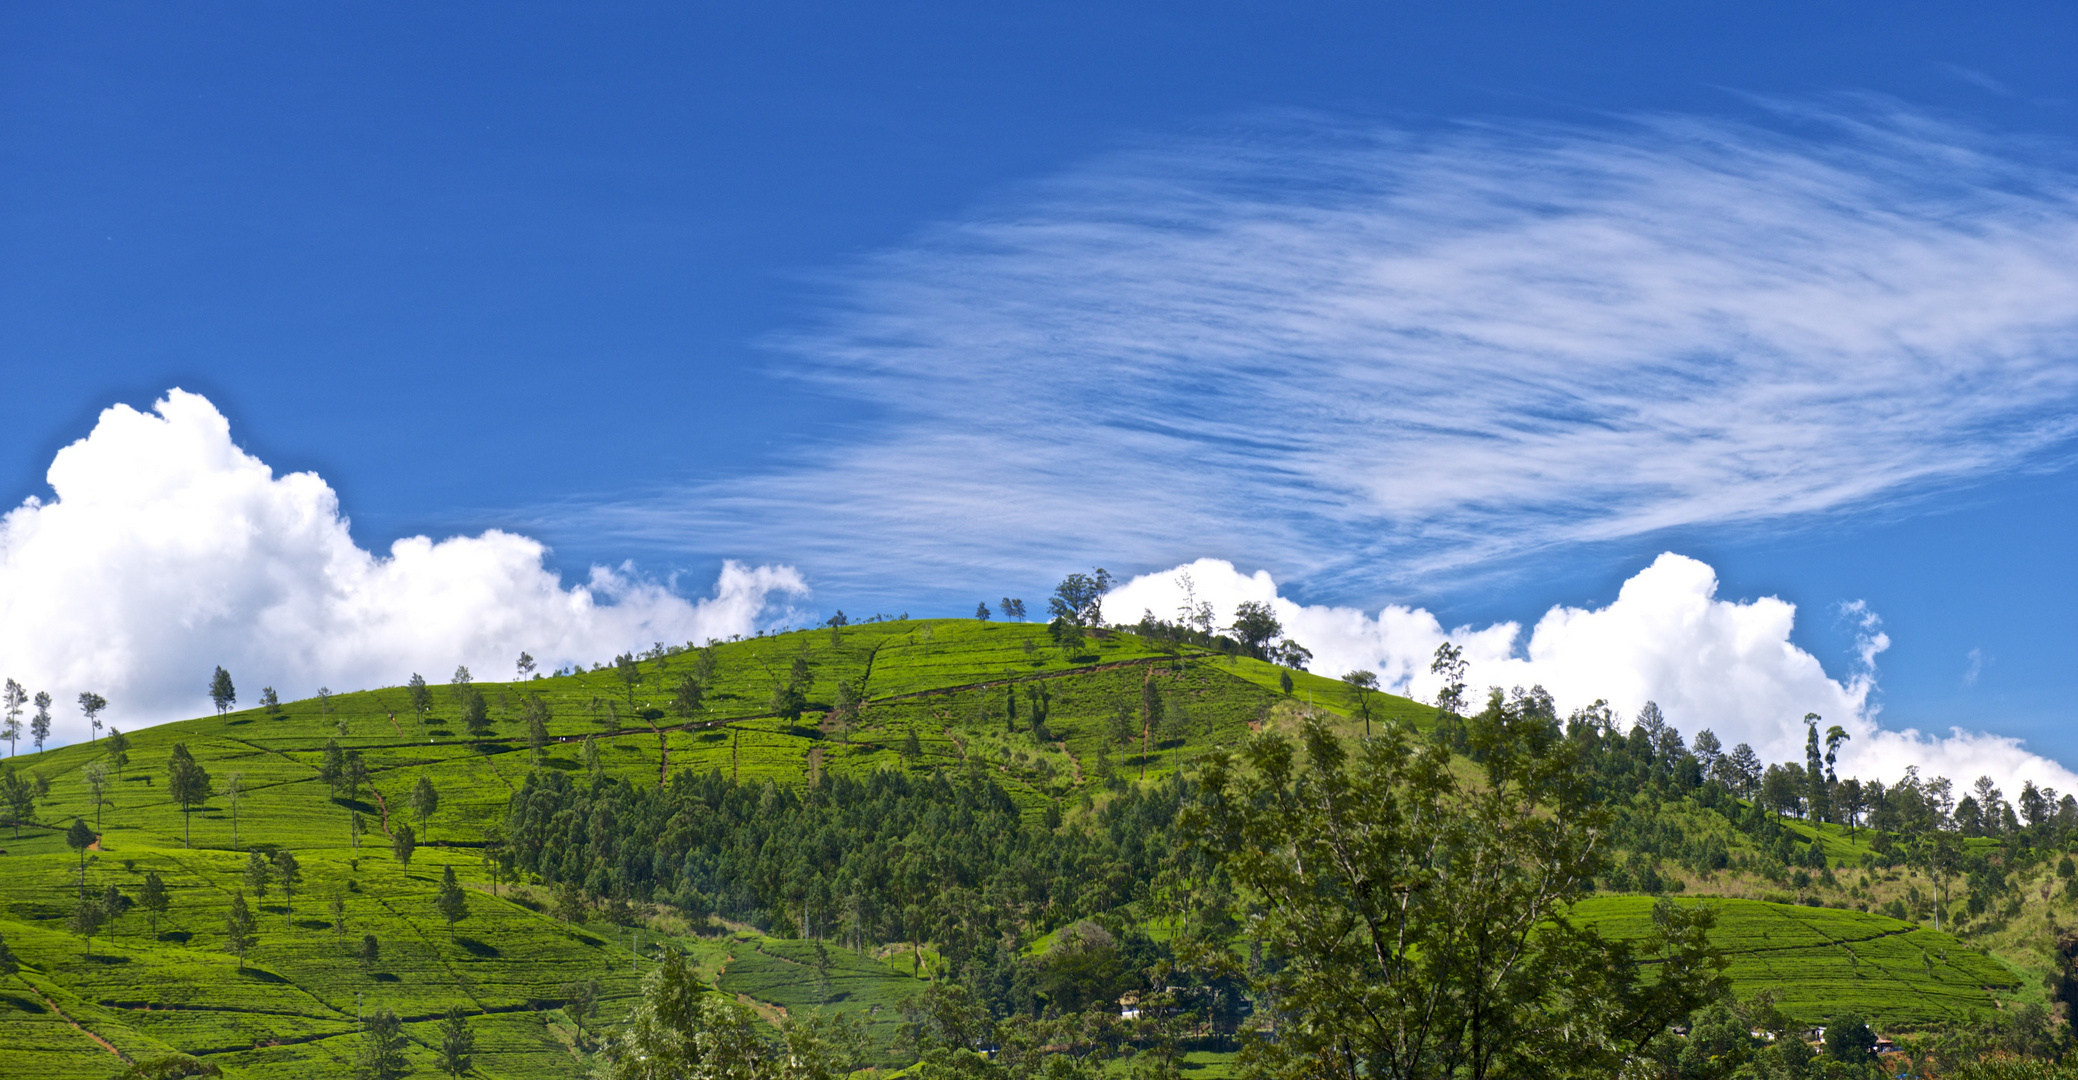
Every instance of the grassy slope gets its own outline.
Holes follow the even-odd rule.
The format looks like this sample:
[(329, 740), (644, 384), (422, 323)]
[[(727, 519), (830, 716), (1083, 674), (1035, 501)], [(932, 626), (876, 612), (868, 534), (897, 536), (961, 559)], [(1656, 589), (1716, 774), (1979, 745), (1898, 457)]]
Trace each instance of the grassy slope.
[[(912, 730), (925, 752), (918, 769), (980, 760), (1030, 812), (1095, 786), (1100, 759), (1131, 775), (1159, 776), (1212, 746), (1238, 743), (1253, 725), (1290, 725), (1301, 701), (1348, 714), (1338, 682), (1299, 673), (1291, 699), (1277, 692), (1279, 669), (1252, 660), (1168, 651), (1122, 633), (1089, 642), (1080, 656), (1062, 656), (1039, 625), (912, 619), (719, 644), (705, 712), (686, 730), (662, 709), (693, 656), (643, 663), (643, 682), (630, 688), (609, 670), (515, 684), (481, 683), (497, 722), (491, 739), (473, 744), (457, 727), (444, 685), (426, 722), (413, 717), (401, 687), (289, 704), (278, 716), (250, 710), (134, 732), (130, 763), (100, 813), (101, 842), (85, 875), (91, 889), (115, 884), (133, 898), (147, 870), (157, 870), (174, 891), (174, 910), (153, 941), (134, 910), (90, 949), (63, 931), (79, 865), (59, 834), (75, 814), (94, 820), (82, 770), (105, 752), (105, 742), (22, 756), (15, 764), (49, 778), (50, 795), (19, 839), (0, 839), (0, 931), (25, 962), (24, 977), (0, 983), (0, 1064), (12, 1075), (106, 1077), (115, 1059), (83, 1029), (132, 1056), (177, 1050), (204, 1054), (235, 1077), (332, 1074), (353, 1051), (357, 998), (406, 1016), (421, 1066), (431, 1067), (436, 1016), (457, 1004), (476, 1014), (479, 1071), (491, 1077), (567, 1076), (574, 1070), (576, 1034), (567, 1016), (530, 1007), (576, 979), (599, 978), (606, 989), (601, 1018), (617, 1018), (635, 988), (634, 958), (610, 926), (574, 927), (543, 916), (537, 890), (494, 898), (473, 847), (530, 767), (517, 718), (520, 692), (541, 695), (554, 710), (547, 766), (582, 772), (582, 738), (596, 735), (603, 769), (646, 783), (684, 768), (804, 785), (814, 769), (843, 773), (904, 766), (898, 752)], [(899, 1000), (915, 986), (904, 954), (885, 961), (830, 947), (827, 982), (815, 977), (813, 945), (742, 932), (720, 939), (676, 938), (728, 992), (775, 1009), (855, 1009), (885, 1045)], [(247, 788), (234, 825), (240, 843), (294, 849), (306, 869), (292, 921), (277, 889), (258, 905), (262, 934), (243, 971), (223, 948), (225, 904), (243, 880), (231, 809), (221, 793), (187, 823), (165, 795), (164, 766), (174, 741), (184, 742), (222, 788), (235, 771)], [(1183, 738), (1147, 748), (1107, 745), (1107, 721), (1121, 706), (1136, 707), (1148, 679), (1188, 717)], [(1807, 942), (1802, 952), (1757, 953), (1733, 972), (1744, 986), (1809, 982), (1801, 974), (1839, 961), (1830, 946)], [(354, 804), (331, 799), (315, 771), (329, 738), (362, 753), (374, 776)], [(388, 826), (408, 819), (408, 791), (423, 776), (440, 790), (440, 809), (419, 830), (422, 845), (407, 871), (388, 855)], [(811, 712), (793, 724), (768, 715), (766, 701), (797, 656), (812, 664)], [(432, 902), (442, 866), (451, 864), (470, 888), (472, 913), (450, 940)], [(821, 715), (842, 679), (865, 686), (871, 704), (850, 731), (826, 730)], [(1050, 699), (1049, 742), (1034, 739), (1023, 682), (1044, 686)], [(1426, 725), (1433, 708), (1380, 694), (1372, 715)], [(1963, 1009), (1986, 1005), (1951, 979), (1931, 978), (1921, 996)], [(364, 932), (382, 941), (382, 961), (365, 973), (349, 954)], [(338, 939), (324, 920), (331, 895), (345, 897), (349, 935)], [(1873, 969), (1912, 979), (1890, 942)], [(359, 810), (370, 828), (358, 850), (348, 844), (352, 811)], [(1624, 900), (1597, 900), (1614, 926), (1628, 924)], [(1774, 926), (1747, 918), (1729, 901), (1726, 927)], [(1015, 731), (1004, 706), (1010, 690), (1018, 690)], [(1929, 949), (1966, 952), (1943, 938)]]

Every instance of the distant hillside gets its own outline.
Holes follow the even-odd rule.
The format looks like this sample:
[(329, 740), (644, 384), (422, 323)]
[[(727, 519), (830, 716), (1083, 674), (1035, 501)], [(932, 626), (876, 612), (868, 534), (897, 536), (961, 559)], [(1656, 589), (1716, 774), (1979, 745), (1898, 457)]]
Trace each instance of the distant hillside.
[[(442, 1016), (460, 1007), (475, 1033), (475, 1070), (490, 1077), (568, 1077), (581, 1069), (596, 1025), (615, 1025), (660, 946), (687, 951), (714, 985), (774, 1018), (826, 1010), (859, 1017), (880, 1065), (903, 1064), (895, 1036), (901, 1001), (949, 968), (1004, 973), (1043, 936), (1081, 920), (1106, 927), (1122, 954), (1166, 941), (1164, 834), (1194, 757), (1318, 709), (1347, 731), (1396, 720), (1428, 730), (1435, 707), (1379, 693), (1359, 704), (1342, 682), (1213, 649), (1109, 631), (1064, 650), (1041, 624), (909, 619), (820, 629), (650, 654), (580, 674), (460, 686), (433, 672), (423, 713), (402, 685), (196, 719), (129, 734), (128, 763), (117, 768), (106, 739), (13, 759), (26, 786), (48, 785), (26, 821), (0, 839), (0, 935), (22, 964), (0, 984), (0, 1070), (9, 1076), (107, 1077), (126, 1061), (189, 1053), (235, 1077), (343, 1076), (357, 1050), (357, 1015), (382, 1005), (404, 1016), (414, 1064), (435, 1075)], [(1890, 916), (1924, 911), (1931, 886), (1910, 870), (1844, 870), (1872, 853), (1869, 831), (1810, 825), (1678, 793), (1637, 802), (1619, 814), (1625, 851), (1610, 888), (1723, 895), (1717, 938), (1732, 954), (1737, 992), (1775, 991), (1782, 1010), (1817, 1022), (1843, 1001), (1892, 1027), (1972, 1020), (2038, 990), (2049, 948), (2031, 937), (1999, 940), (2020, 971), (1949, 936)], [(918, 866), (927, 849), (939, 874), (903, 908), (869, 862)], [(126, 910), (88, 942), (69, 927), (83, 893), (119, 892)], [(167, 767), (178, 744), (208, 776), (213, 794), (184, 815)], [(1613, 896), (1583, 904), (1579, 918), (1624, 934), (1648, 913), (1644, 900)], [(250, 875), (255, 853), (290, 852), (301, 868), (294, 894)], [(1202, 1075), (1223, 1074), (1232, 1044), (1216, 1022), (1190, 1056)], [(241, 892), (256, 922), (243, 960), (228, 951), (227, 911)], [(1792, 881), (1786, 867), (1816, 836), (1833, 868)], [(164, 883), (171, 905), (151, 935), (142, 906), (148, 874)], [(464, 889), (468, 915), (450, 925), (438, 900), (449, 869)], [(1077, 987), (1004, 985), (1001, 1000), (1065, 1000)], [(328, 779), (328, 748), (350, 772), (355, 754), (365, 779)], [(77, 817), (94, 843), (75, 853), (65, 834)], [(417, 842), (407, 865), (392, 850), (407, 826)], [(438, 806), (421, 817), (413, 801), (429, 784)], [(92, 768), (107, 770), (101, 806), (91, 796)], [(576, 1006), (596, 979), (597, 1016)], [(784, 842), (785, 865), (758, 862)], [(985, 905), (988, 926), (962, 925)], [(483, 734), (467, 728), (479, 701)]]

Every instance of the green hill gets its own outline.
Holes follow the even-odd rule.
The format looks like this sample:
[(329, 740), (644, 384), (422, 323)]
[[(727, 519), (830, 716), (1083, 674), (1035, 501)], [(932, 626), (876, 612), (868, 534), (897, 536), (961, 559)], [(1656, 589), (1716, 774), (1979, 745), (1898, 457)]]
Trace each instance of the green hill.
[[(980, 876), (925, 889), (927, 915), (860, 912), (844, 886), (878, 870), (833, 849), (810, 865), (760, 868), (722, 832), (791, 822), (868, 837), (874, 824), (801, 808), (806, 791), (860, 793), (890, 772), (955, 787), (873, 787), (874, 796), (921, 807), (912, 837), (983, 829), (1004, 859), (1049, 862), (1055, 885), (1013, 902), (1026, 941), (1079, 917), (1106, 918), (1121, 933), (1163, 934), (1157, 894), (1162, 854), (1144, 849), (1162, 825), (1160, 807), (1130, 794), (1155, 789), (1210, 747), (1239, 744), (1255, 728), (1292, 724), (1308, 702), (1362, 728), (1340, 682), (1241, 657), (1109, 631), (1067, 655), (1038, 624), (909, 619), (798, 632), (651, 654), (632, 663), (516, 683), (477, 682), (489, 727), (479, 738), (464, 727), (467, 693), (436, 683), (423, 716), (398, 686), (184, 721), (130, 734), (127, 766), (117, 769), (105, 740), (15, 758), (18, 774), (48, 783), (31, 823), (0, 839), (0, 932), (23, 966), (0, 985), (0, 1063), (8, 1075), (105, 1078), (127, 1060), (185, 1052), (243, 1078), (341, 1075), (353, 1056), (359, 1012), (385, 1006), (404, 1016), (416, 1065), (432, 1073), (439, 1018), (457, 1006), (473, 1017), (479, 1073), (494, 1077), (564, 1077), (578, 1072), (589, 1045), (575, 1026), (617, 1022), (660, 943), (688, 951), (711, 983), (773, 1017), (825, 1010), (861, 1018), (881, 1064), (894, 1066), (899, 1004), (938, 971), (940, 938), (955, 933), (961, 888), (1005, 890), (1009, 869), (940, 862), (943, 874)], [(1690, 894), (1722, 891), (1719, 931), (1740, 993), (1773, 988), (1784, 1011), (1818, 1020), (1844, 1001), (1893, 1026), (1988, 1015), (2023, 979), (1954, 938), (1879, 914), (1760, 901), (1766, 882), (1730, 871), (1686, 873), (1667, 865), (1665, 877)], [(643, 848), (575, 834), (542, 847), (497, 846), (515, 798), (574, 799), (607, 791), (620, 820), (681, 838), (642, 833), (641, 842), (680, 853), (680, 866), (647, 865)], [(138, 903), (149, 873), (163, 881), (172, 903), (153, 933), (136, 905), (89, 941), (66, 927), (82, 888)], [(579, 847), (598, 857), (588, 896), (563, 896), (525, 870)], [(210, 775), (215, 795), (186, 815), (170, 796), (167, 765), (177, 743)], [(246, 879), (252, 852), (292, 851), (303, 875), (291, 898), (276, 881), (260, 896)], [(1648, 901), (1619, 895), (1588, 901), (1579, 916), (1621, 934), (1644, 924)], [(1737, 858), (1763, 846), (1700, 809), (1682, 835), (1691, 847), (1713, 836)], [(226, 911), (241, 890), (256, 916), (256, 940), (240, 959), (227, 950)], [(359, 758), (367, 778), (351, 793), (323, 778), (328, 743)], [(1370, 720), (1433, 724), (1434, 707), (1377, 694)], [(450, 927), (435, 902), (450, 867), (465, 889), (469, 914)], [(935, 801), (975, 800), (972, 821), (928, 822)], [(598, 981), (598, 1017), (576, 1017), (571, 987)], [(64, 833), (76, 817), (98, 828), (92, 849), (73, 852)], [(1134, 716), (1151, 694), (1161, 702), (1162, 729), (1143, 734)], [(1865, 838), (1828, 839), (1837, 860), (1867, 852)], [(917, 861), (916, 841), (893, 836), (885, 859)], [(411, 793), (425, 781), (439, 806), (421, 821)], [(391, 849), (406, 824), (418, 839), (408, 866)], [(88, 768), (108, 770), (104, 803), (93, 804)], [(663, 806), (663, 788), (718, 776), (708, 796), (681, 785)], [(696, 709), (679, 696), (689, 675), (705, 692)], [(1045, 840), (1065, 828), (1093, 837), (1079, 846)], [(1008, 811), (991, 818), (985, 792), (1001, 789)], [(963, 956), (991, 946), (969, 926)], [(544, 717), (539, 748), (529, 739), (528, 716)], [(372, 963), (359, 956), (365, 935), (379, 945)], [(579, 782), (551, 790), (551, 772)], [(1873, 883), (1860, 906), (1881, 906)], [(518, 883), (499, 860), (519, 860)]]

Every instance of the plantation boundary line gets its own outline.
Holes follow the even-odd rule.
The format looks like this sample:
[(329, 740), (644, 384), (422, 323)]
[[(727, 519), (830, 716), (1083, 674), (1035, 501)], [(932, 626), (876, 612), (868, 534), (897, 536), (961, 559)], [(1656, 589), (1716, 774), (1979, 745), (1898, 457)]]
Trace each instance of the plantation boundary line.
[[(330, 1039), (355, 1036), (357, 1032), (351, 1028), (337, 1032), (304, 1034), (284, 1037), (269, 1041), (268, 1046), (302, 1045)], [(248, 1045), (191, 1049), (184, 1052), (196, 1057), (204, 1057), (224, 1054), (249, 1052), (256, 1048)], [(524, 1003), (519, 1004), (482, 1007), (474, 1015), (480, 1016), (509, 1014), (530, 1011), (531, 1005)], [(446, 1015), (445, 1011), (425, 1014), (400, 1015), (399, 1020), (405, 1024), (424, 1023), (444, 1019)], [(406, 1032), (406, 1036), (417, 1044), (432, 1049), (431, 1045)], [(541, 999), (545, 1001), (562, 999)]]

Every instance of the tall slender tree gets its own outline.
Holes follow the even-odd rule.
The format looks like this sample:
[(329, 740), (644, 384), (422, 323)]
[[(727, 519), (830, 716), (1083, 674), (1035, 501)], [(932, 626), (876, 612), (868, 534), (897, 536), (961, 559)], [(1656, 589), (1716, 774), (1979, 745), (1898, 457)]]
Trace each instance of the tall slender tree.
[(83, 778), (88, 788), (96, 817), (95, 828), (98, 833), (101, 826), (101, 809), (107, 802), (108, 777), (105, 765), (99, 761), (89, 762), (83, 773)]
[(443, 878), (436, 898), (436, 908), (447, 922), (451, 943), (454, 938), (454, 925), (470, 914), (465, 892), (459, 884), (452, 864), (448, 864), (443, 871)]
[(191, 817), (194, 810), (202, 806), (212, 793), (210, 776), (193, 758), (184, 743), (175, 743), (170, 754), (167, 770), (169, 783), (168, 794), (182, 809), (184, 829), (184, 847), (191, 847)]
[(21, 715), (28, 699), (26, 691), (15, 679), (7, 678), (0, 694), (0, 726), (0, 735), (4, 735), (10, 745), (10, 756), (14, 756), (16, 744), (22, 732)]
[(227, 913), (225, 923), (225, 949), (234, 953), (238, 959), (240, 972), (243, 973), (245, 954), (258, 943), (256, 925), (243, 893), (236, 891)]
[(285, 900), (286, 914), (289, 921), (293, 923), (293, 902), (295, 891), (302, 881), (300, 862), (293, 853), (285, 849), (276, 850), (273, 857), (275, 878), (280, 882)]
[(110, 725), (110, 742), (107, 749), (108, 758), (120, 778), (129, 761), (130, 742), (128, 736), (112, 725)]
[(137, 904), (145, 912), (153, 940), (157, 940), (158, 920), (167, 914), (171, 906), (171, 897), (157, 871), (147, 871), (144, 883), (139, 893)]
[(419, 822), (421, 832), (425, 830), (430, 817), (437, 811), (439, 803), (438, 792), (429, 778), (421, 775), (412, 789), (410, 800), (412, 809)]
[(232, 812), (233, 832), (233, 850), (240, 849), (238, 831), (240, 812), (245, 791), (243, 773), (234, 772), (225, 777), (224, 794)]
[(236, 692), (231, 675), (227, 670), (219, 665), (215, 669), (210, 681), (208, 693), (219, 715), (226, 713), (237, 701)]
[(52, 718), (50, 709), (54, 701), (48, 691), (39, 691), (33, 698), (35, 711), (31, 719), (30, 728), (33, 741), (37, 750), (41, 751), (51, 732)]

